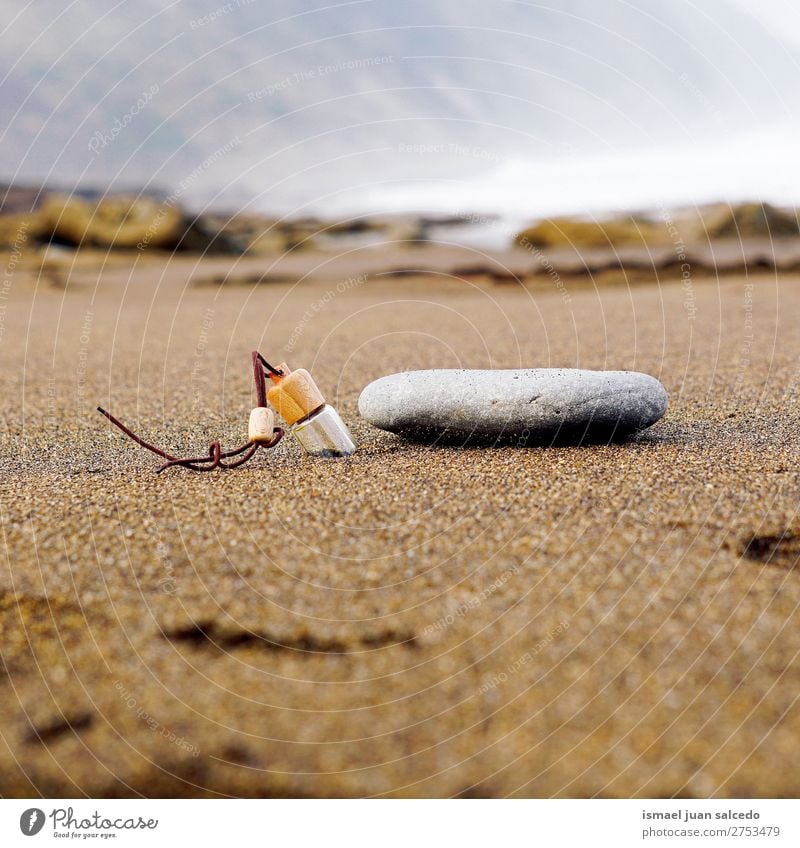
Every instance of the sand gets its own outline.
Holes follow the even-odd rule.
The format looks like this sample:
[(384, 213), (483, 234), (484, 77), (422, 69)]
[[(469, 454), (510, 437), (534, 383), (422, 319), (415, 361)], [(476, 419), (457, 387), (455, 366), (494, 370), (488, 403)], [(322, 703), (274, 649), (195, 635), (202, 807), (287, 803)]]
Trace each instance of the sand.
[[(655, 284), (596, 286), (559, 280), (535, 288), (433, 276), (353, 278), (347, 266), (325, 274), (312, 255), (313, 274), (299, 284), (202, 285), (190, 281), (244, 268), (234, 260), (153, 259), (81, 262), (54, 282), (38, 278), (21, 264), (6, 286), (0, 333), (3, 429), (1, 475), (4, 564), (0, 572), (0, 793), (5, 796), (796, 796), (800, 791), (796, 754), (800, 733), (800, 571), (798, 567), (798, 383), (800, 278), (776, 273), (685, 281), (675, 269)], [(464, 449), (409, 444), (359, 421), (355, 403), (364, 384), (388, 372), (427, 367), (551, 366), (645, 370), (661, 379), (671, 395), (666, 417), (649, 431), (625, 444), (587, 447)], [(109, 427), (93, 408), (101, 404), (168, 450), (202, 453), (216, 436), (228, 447), (242, 442), (252, 398), (248, 354), (254, 346), (270, 358), (309, 368), (351, 427), (361, 448), (349, 461), (310, 460), (290, 438), (238, 471), (200, 475), (176, 469), (156, 477), (158, 461)], [(250, 259), (247, 272), (268, 270)]]

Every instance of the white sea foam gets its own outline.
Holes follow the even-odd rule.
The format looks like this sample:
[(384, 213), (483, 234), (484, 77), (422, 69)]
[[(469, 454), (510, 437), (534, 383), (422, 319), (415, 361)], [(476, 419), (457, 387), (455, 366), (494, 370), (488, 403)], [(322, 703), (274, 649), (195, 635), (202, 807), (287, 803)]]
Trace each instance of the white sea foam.
[(398, 212), (425, 211), (451, 214), (477, 211), (506, 218), (526, 220), (562, 214), (601, 215), (609, 212), (682, 206), (720, 201), (760, 200), (782, 205), (800, 205), (800, 152), (797, 127), (782, 125), (717, 137), (695, 144), (660, 145), (649, 149), (618, 150), (582, 155), (560, 154), (534, 161), (512, 159), (471, 179), (430, 180), (393, 185), (379, 185), (338, 199), (336, 213)]

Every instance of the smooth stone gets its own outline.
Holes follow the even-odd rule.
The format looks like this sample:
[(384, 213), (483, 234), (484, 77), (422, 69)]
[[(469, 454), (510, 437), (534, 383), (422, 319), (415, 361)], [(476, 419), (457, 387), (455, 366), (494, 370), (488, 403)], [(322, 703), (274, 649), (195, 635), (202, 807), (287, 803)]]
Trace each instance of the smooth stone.
[(409, 371), (383, 377), (369, 384), (359, 396), (359, 413), (369, 422), (378, 428), (413, 438), (476, 439), (516, 440), (521, 444), (549, 439), (572, 442), (621, 437), (650, 426), (662, 417), (667, 407), (668, 397), (664, 386), (654, 377), (639, 372), (541, 368), (506, 370), (473, 370), (457, 369)]

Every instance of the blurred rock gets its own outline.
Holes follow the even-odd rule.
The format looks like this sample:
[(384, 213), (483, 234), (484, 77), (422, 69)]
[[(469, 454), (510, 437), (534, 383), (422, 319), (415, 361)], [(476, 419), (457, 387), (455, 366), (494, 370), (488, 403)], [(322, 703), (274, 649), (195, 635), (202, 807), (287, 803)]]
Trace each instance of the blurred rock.
[(23, 245), (37, 240), (41, 237), (42, 229), (41, 221), (37, 213), (17, 213), (19, 214), (0, 215), (0, 248), (21, 250)]
[(660, 214), (620, 216), (603, 220), (563, 217), (544, 220), (520, 232), (514, 239), (516, 245), (524, 247), (581, 249), (619, 247), (658, 247), (670, 244), (697, 244), (729, 239), (756, 239), (790, 238), (800, 236), (800, 224), (795, 210), (784, 210), (768, 204), (751, 202), (737, 205), (717, 204)]
[(90, 246), (120, 249), (171, 248), (176, 246), (183, 232), (183, 216), (180, 209), (149, 198), (107, 197), (94, 205), (80, 198), (53, 194), (44, 202), (39, 212), (44, 230), (44, 235), (53, 242), (77, 247)]
[(785, 211), (769, 204), (753, 203), (746, 203), (735, 207), (723, 206), (717, 216), (708, 221), (708, 237), (712, 239), (760, 237), (774, 238), (797, 237), (800, 233), (800, 228), (796, 211)]
[(561, 247), (615, 247), (628, 245), (663, 244), (669, 239), (666, 228), (653, 220), (637, 216), (629, 216), (602, 220), (590, 220), (564, 217), (544, 220), (518, 234), (515, 239), (516, 244), (523, 247), (531, 246), (540, 248)]

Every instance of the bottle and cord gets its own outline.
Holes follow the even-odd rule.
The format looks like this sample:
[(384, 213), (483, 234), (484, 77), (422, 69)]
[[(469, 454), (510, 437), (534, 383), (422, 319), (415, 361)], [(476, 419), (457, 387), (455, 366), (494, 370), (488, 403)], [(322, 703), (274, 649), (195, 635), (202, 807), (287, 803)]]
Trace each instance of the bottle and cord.
[[(166, 460), (157, 473), (173, 467), (181, 467), (196, 471), (227, 470), (241, 467), (261, 449), (273, 449), (284, 437), (284, 429), (275, 426), (275, 415), (269, 404), (283, 417), (291, 432), (309, 455), (316, 457), (347, 457), (356, 451), (356, 445), (348, 429), (334, 408), (328, 404), (308, 371), (304, 369), (292, 370), (284, 363), (275, 368), (257, 351), (252, 351), (252, 361), (257, 400), (257, 406), (251, 411), (248, 424), (248, 441), (239, 447), (224, 452), (218, 439), (212, 442), (207, 455), (198, 457), (177, 457), (147, 442), (107, 411), (98, 406), (98, 411), (136, 443)], [(267, 391), (267, 378), (272, 384)]]

